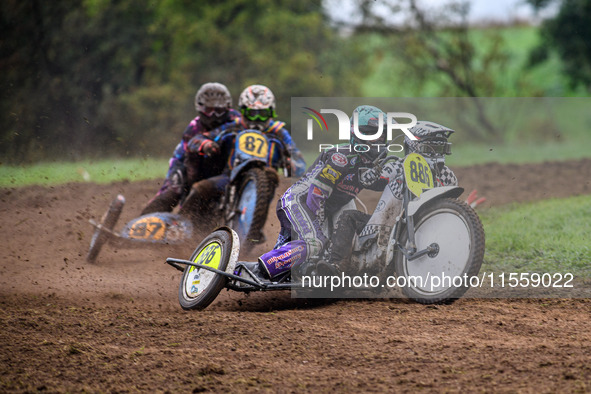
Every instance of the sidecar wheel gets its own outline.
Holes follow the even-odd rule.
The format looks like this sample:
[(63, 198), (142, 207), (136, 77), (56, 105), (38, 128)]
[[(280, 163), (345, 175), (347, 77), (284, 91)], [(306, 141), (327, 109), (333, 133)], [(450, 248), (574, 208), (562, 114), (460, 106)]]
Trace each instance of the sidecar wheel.
[[(409, 261), (399, 249), (395, 257), (395, 270), (397, 277), (397, 284), (401, 286), (404, 294), (411, 299), (422, 304), (451, 303), (463, 295), (470, 288), (470, 278), (478, 274), (483, 260), (485, 245), (485, 237), (483, 227), (479, 218), (473, 209), (464, 202), (454, 199), (442, 199), (424, 207), (414, 216), (415, 230), (415, 240), (418, 250), (422, 250), (433, 244), (437, 244), (437, 252)], [(408, 247), (407, 233), (404, 229), (399, 243)]]
[(103, 245), (108, 239), (109, 233), (103, 229), (109, 230), (113, 229), (119, 218), (126, 200), (123, 195), (118, 195), (111, 203), (108, 209), (103, 216), (100, 223), (103, 228), (96, 228), (91, 240), (89, 250), (86, 259), (89, 263), (94, 263)]
[[(182, 308), (186, 310), (200, 310), (205, 308), (212, 303), (220, 292), (225, 286), (227, 282), (227, 277), (205, 269), (192, 266), (187, 266), (184, 271), (178, 293), (179, 301)], [(223, 230), (219, 230), (214, 232), (205, 238), (194, 251), (190, 259), (191, 261), (224, 271), (226, 268), (231, 256), (232, 246), (232, 235), (227, 231)]]

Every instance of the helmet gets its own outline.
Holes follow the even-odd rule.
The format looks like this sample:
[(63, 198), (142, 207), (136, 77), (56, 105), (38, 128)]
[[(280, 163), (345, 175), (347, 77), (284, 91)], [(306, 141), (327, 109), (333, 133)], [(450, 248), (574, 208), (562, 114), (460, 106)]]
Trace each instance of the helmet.
[(432, 122), (422, 121), (418, 121), (416, 125), (408, 130), (419, 139), (414, 141), (405, 135), (404, 146), (404, 151), (405, 155), (412, 153), (419, 153), (425, 158), (432, 168), (440, 171), (445, 163), (445, 155), (451, 154), (451, 143), (447, 142), (449, 137), (455, 131), (443, 126)]
[(276, 116), (275, 109), (275, 98), (273, 92), (267, 87), (263, 85), (251, 85), (244, 89), (239, 98), (238, 106), (248, 127), (262, 129), (266, 127), (270, 119)]
[(214, 128), (226, 122), (227, 120), (228, 110), (232, 104), (231, 94), (226, 86), (220, 83), (214, 82), (204, 84), (200, 87), (195, 97), (195, 107), (200, 115), (200, 122), (208, 129)]
[[(356, 108), (351, 119), (351, 132), (350, 143), (352, 148), (355, 152), (360, 153), (362, 157), (368, 161), (374, 161), (386, 148), (380, 148), (377, 144), (385, 145), (386, 141), (385, 123), (387, 118), (386, 114), (380, 109), (373, 106), (363, 105)], [(363, 139), (358, 136), (355, 130), (355, 118), (357, 118), (357, 131), (364, 136), (368, 139)]]

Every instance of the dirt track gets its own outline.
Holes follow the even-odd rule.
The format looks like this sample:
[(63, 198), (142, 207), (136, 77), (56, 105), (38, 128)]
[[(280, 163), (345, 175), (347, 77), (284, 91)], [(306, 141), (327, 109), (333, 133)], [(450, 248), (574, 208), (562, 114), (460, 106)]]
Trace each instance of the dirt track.
[[(0, 391), (98, 392), (123, 391), (197, 392), (206, 391), (413, 391), (591, 392), (591, 300), (493, 300), (463, 299), (449, 306), (424, 306), (400, 300), (311, 301), (291, 299), (289, 293), (255, 294), (248, 296), (224, 291), (213, 305), (203, 312), (184, 312), (177, 303), (179, 273), (163, 263), (167, 256), (187, 257), (192, 249), (119, 250), (106, 246), (93, 266), (84, 261), (92, 230), (86, 220), (99, 217), (118, 192), (128, 198), (119, 226), (136, 215), (158, 186), (154, 181), (105, 185), (77, 184), (48, 188), (0, 189), (0, 236), (3, 240), (0, 269)], [(475, 188), (488, 199), (488, 205), (591, 193), (591, 159), (573, 162), (512, 166), (489, 165), (455, 170), (462, 186), (469, 190)], [(266, 231), (269, 242), (258, 251), (271, 246), (279, 227), (272, 213)]]

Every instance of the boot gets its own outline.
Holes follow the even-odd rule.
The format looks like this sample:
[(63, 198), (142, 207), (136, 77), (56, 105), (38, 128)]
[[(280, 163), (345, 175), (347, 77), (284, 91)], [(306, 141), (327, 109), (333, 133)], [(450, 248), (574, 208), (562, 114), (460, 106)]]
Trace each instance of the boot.
[(268, 279), (265, 271), (261, 269), (259, 261), (255, 262), (238, 262), (236, 266), (235, 273), (240, 272), (240, 276), (246, 275), (251, 276), (245, 269), (241, 270), (238, 268), (243, 267), (247, 269), (258, 279)]
[(156, 212), (171, 212), (178, 203), (180, 199), (180, 194), (172, 190), (166, 190), (160, 194), (156, 195), (146, 206), (141, 212), (140, 216)]
[(321, 261), (317, 263), (316, 270), (317, 275), (320, 276), (338, 276), (341, 274), (341, 270), (339, 269), (339, 265), (336, 263), (331, 261), (329, 262), (322, 260)]

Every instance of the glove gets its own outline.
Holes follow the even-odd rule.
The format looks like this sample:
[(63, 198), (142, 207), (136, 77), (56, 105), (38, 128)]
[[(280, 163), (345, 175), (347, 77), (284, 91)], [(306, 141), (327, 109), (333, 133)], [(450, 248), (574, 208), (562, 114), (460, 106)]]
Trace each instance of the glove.
[(360, 174), (360, 182), (362, 186), (366, 188), (370, 186), (377, 181), (380, 177), (381, 173), (380, 169), (374, 167), (365, 171)]
[(220, 147), (215, 141), (211, 140), (206, 140), (206, 141), (202, 143), (200, 147), (199, 152), (207, 156), (212, 156), (217, 155), (220, 151)]

